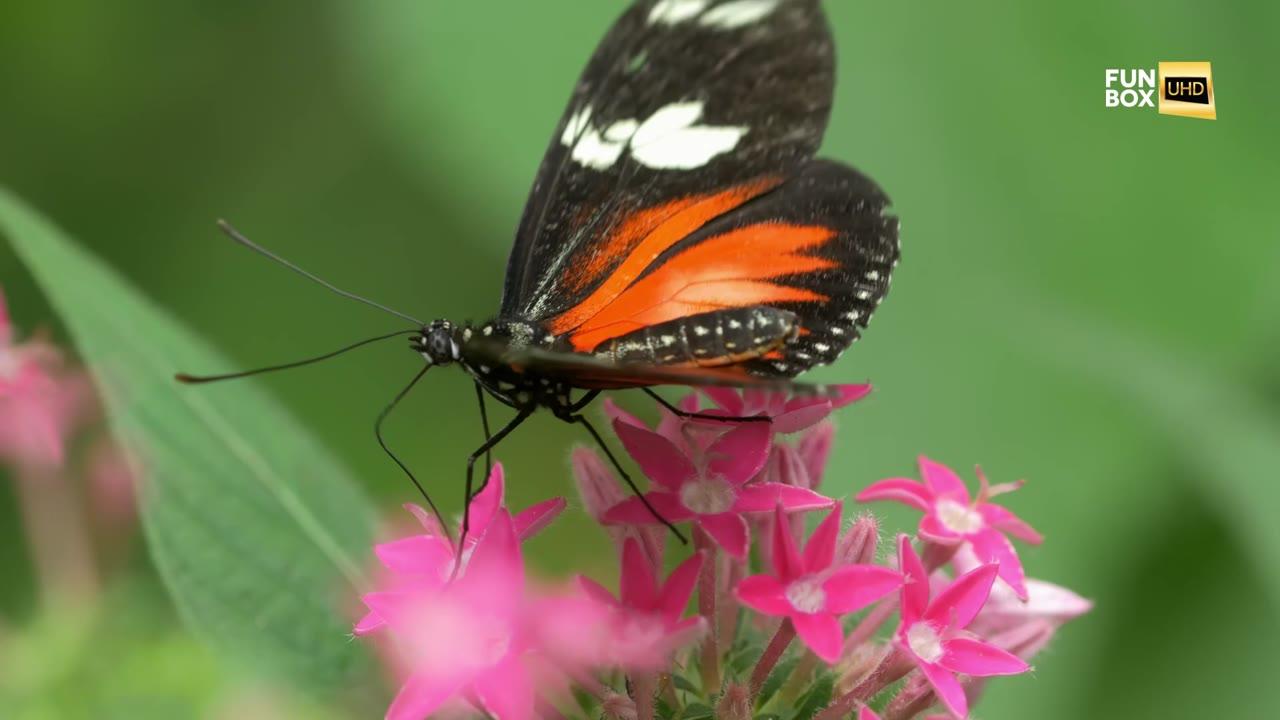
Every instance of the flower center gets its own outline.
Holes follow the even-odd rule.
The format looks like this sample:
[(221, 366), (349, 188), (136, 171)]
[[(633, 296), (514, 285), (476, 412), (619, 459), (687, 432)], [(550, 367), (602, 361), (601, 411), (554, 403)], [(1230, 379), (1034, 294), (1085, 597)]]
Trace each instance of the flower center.
[(935, 508), (938, 517), (944, 526), (956, 533), (963, 534), (969, 534), (981, 530), (984, 525), (983, 517), (975, 510), (965, 505), (950, 499), (941, 499), (936, 503)]
[(736, 498), (736, 494), (732, 486), (722, 478), (718, 477), (702, 478), (687, 483), (680, 489), (680, 498), (683, 505), (688, 509), (699, 515), (708, 515), (728, 512), (732, 507)]
[(941, 659), (944, 653), (941, 640), (936, 630), (929, 623), (921, 621), (914, 624), (909, 628), (906, 636), (908, 645), (913, 654), (926, 662), (935, 663)]
[(790, 583), (785, 590), (785, 597), (795, 610), (805, 613), (814, 613), (819, 612), (824, 608), (826, 597), (821, 582), (811, 577), (805, 577)]

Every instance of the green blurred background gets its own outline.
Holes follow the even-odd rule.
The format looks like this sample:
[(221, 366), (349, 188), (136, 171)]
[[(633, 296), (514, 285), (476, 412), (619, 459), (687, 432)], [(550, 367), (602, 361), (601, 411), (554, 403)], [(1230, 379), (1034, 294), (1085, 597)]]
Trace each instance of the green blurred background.
[[(836, 105), (823, 154), (855, 163), (887, 188), (902, 219), (904, 254), (891, 294), (864, 341), (813, 380), (873, 380), (879, 392), (841, 415), (839, 440), (825, 489), (842, 495), (884, 476), (909, 473), (921, 451), (963, 469), (979, 461), (995, 481), (1029, 479), (1007, 503), (1049, 536), (1043, 547), (1023, 549), (1028, 571), (1097, 600), (1096, 612), (1066, 628), (1031, 676), (994, 682), (978, 711), (983, 718), (1265, 717), (1280, 635), (1280, 155), (1274, 45), (1280, 12), (1271, 2), (914, 3), (827, 2), (840, 53)], [(7, 2), (0, 9), (0, 179), (246, 367), (294, 358), (396, 326), (374, 311), (340, 301), (222, 240), (211, 223), (219, 216), (325, 277), (420, 316), (480, 320), (496, 309), (507, 249), (534, 170), (583, 62), (622, 5), (620, 0), (470, 3), (417, 0), (273, 2), (67, 2)], [(60, 648), (56, 626), (28, 638), (25, 717), (236, 716), (257, 701), (255, 683), (207, 655), (179, 628), (139, 545), (92, 644)], [(411, 493), (371, 438), (372, 417), (421, 363), (399, 347), (384, 347), (266, 382), (352, 465), (389, 510)], [(459, 505), (462, 448), (480, 440), (470, 384), (458, 373), (430, 377), (392, 422), (391, 438), (421, 475)], [(1211, 122), (1102, 107), (1104, 68), (1154, 67), (1159, 60), (1212, 60), (1219, 118)], [(504, 446), (514, 505), (571, 491), (566, 456), (578, 433), (542, 417)], [(37, 617), (34, 586), (9, 486), (0, 486), (0, 611), (11, 625)], [(607, 544), (580, 512), (569, 512), (530, 552), (550, 575), (609, 564)], [(0, 276), (19, 324), (65, 334), (8, 249), (0, 251)], [(882, 507), (887, 529), (909, 529), (913, 515)]]

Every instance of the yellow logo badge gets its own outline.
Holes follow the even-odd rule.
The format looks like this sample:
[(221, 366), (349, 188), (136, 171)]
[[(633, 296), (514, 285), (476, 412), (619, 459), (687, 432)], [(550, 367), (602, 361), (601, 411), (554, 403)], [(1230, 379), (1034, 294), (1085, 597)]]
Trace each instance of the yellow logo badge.
[(1158, 112), (1162, 114), (1207, 119), (1216, 119), (1216, 111), (1210, 62), (1160, 62), (1158, 69), (1159, 81)]

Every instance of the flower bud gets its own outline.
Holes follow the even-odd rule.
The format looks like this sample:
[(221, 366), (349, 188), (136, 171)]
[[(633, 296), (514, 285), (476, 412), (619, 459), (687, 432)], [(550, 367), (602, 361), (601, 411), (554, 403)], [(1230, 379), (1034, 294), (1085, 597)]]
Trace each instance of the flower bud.
[(837, 546), (836, 565), (852, 564), (870, 564), (875, 561), (878, 542), (878, 522), (873, 515), (865, 514), (856, 519), (854, 523), (841, 537)]
[(716, 720), (749, 720), (753, 717), (750, 691), (743, 685), (736, 683), (730, 683), (725, 689), (719, 701), (716, 706), (715, 715)]

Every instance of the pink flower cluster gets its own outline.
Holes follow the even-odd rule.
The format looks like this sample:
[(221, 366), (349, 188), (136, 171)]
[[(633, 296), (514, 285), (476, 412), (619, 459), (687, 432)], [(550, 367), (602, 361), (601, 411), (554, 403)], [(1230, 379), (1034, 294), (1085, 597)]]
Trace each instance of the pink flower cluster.
[[(991, 486), (979, 472), (980, 490), (974, 497), (951, 468), (921, 457), (921, 481), (896, 477), (871, 484), (855, 496), (861, 502), (888, 500), (905, 503), (923, 513), (915, 537), (898, 534), (891, 557), (878, 560), (879, 523), (867, 514), (845, 527), (842, 501), (819, 493), (833, 436), (828, 414), (867, 395), (869, 386), (848, 386), (831, 395), (801, 397), (772, 392), (711, 389), (683, 398), (681, 409), (732, 417), (765, 416), (770, 422), (692, 420), (665, 411), (654, 428), (609, 402), (605, 406), (616, 436), (651, 483), (644, 499), (668, 520), (693, 527), (692, 551), (666, 541), (665, 529), (641, 499), (630, 495), (594, 450), (575, 450), (572, 465), (584, 507), (604, 528), (618, 551), (618, 595), (585, 576), (559, 586), (534, 583), (527, 577), (520, 543), (552, 522), (566, 505), (558, 498), (513, 514), (503, 506), (504, 472), (498, 464), (472, 509), (472, 531), (466, 547), (456, 550), (433, 518), (411, 505), (424, 530), (374, 549), (386, 572), (379, 591), (363, 596), (368, 611), (355, 627), (356, 635), (379, 635), (402, 686), (386, 716), (409, 720), (449, 711), (486, 713), (500, 720), (583, 715), (572, 691), (595, 699), (591, 716), (645, 720), (676, 715), (682, 707), (712, 706), (715, 717), (742, 720), (794, 703), (822, 673), (834, 674), (834, 693), (813, 716), (826, 720), (851, 716), (898, 718), (915, 717), (936, 706), (952, 717), (965, 718), (989, 676), (1021, 674), (1064, 622), (1089, 610), (1091, 604), (1066, 589), (1027, 577), (1010, 537), (1037, 544), (1042, 536), (992, 498), (1018, 485)], [(823, 514), (808, 534), (804, 515), (816, 509)], [(768, 680), (785, 667), (791, 676)], [(798, 662), (779, 663), (790, 652)]]

